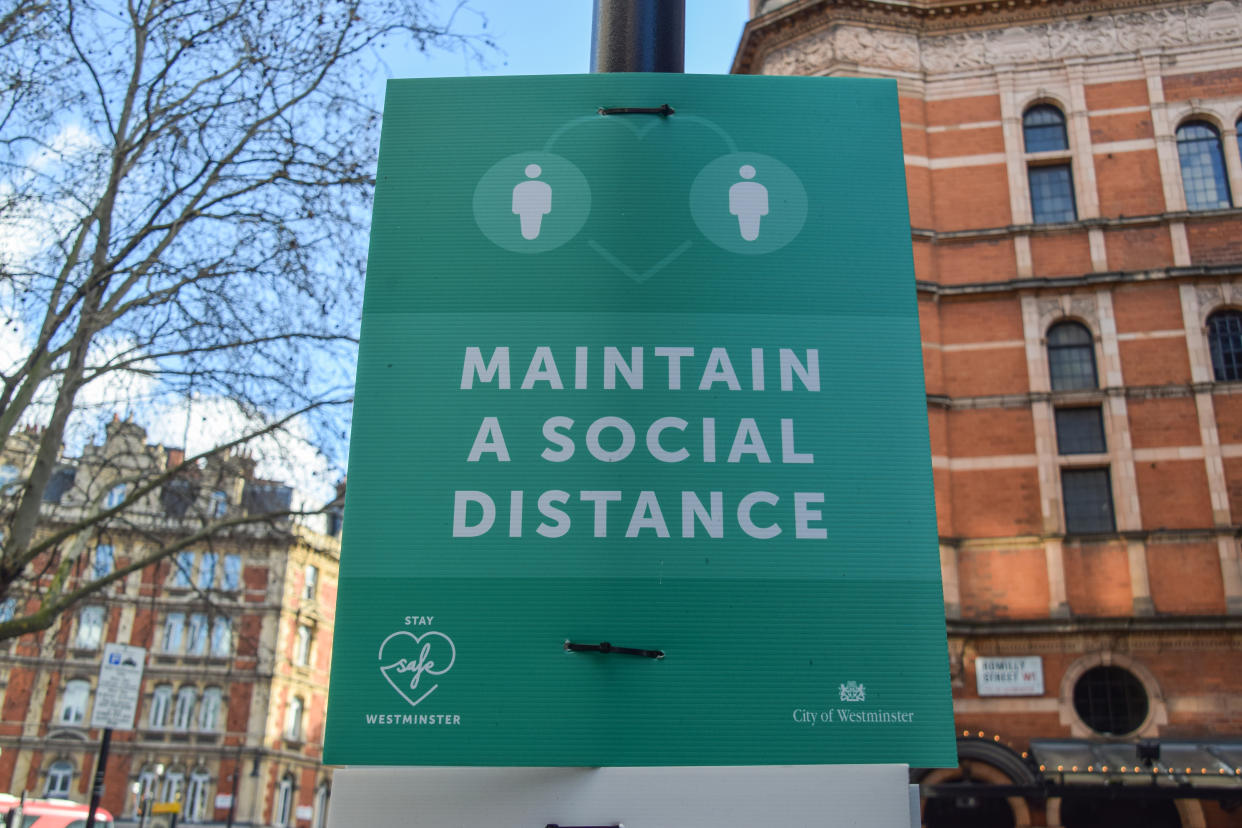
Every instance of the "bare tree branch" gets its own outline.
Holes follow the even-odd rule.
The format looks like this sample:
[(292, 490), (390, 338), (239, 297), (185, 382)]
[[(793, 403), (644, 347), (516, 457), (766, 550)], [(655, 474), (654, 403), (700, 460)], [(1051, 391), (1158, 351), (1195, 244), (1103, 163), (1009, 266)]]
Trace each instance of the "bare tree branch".
[[(0, 620), (0, 639), (46, 628), (60, 611), (111, 580), (76, 586), (75, 568), (98, 534), (119, 526), (140, 534), (167, 488), (247, 457), (251, 476), (263, 452), (295, 438), (340, 465), (349, 410), (339, 399), (351, 381), (380, 114), (367, 79), (380, 64), (380, 48), (453, 48), (476, 56), (493, 47), (484, 39), (449, 31), (461, 3), (407, 0), (13, 0), (0, 16), (0, 246), (0, 324), (24, 344), (21, 353), (0, 355), (0, 469), (18, 469), (0, 482), (0, 596), (30, 598), (11, 621)], [(103, 423), (120, 410), (153, 428), (165, 446), (201, 437), (189, 422), (189, 406), (215, 410), (229, 405), (241, 424), (229, 436), (173, 451), (148, 445), (137, 459), (110, 458), (94, 441)], [(186, 520), (183, 533), (147, 538), (149, 553), (123, 567), (133, 572), (219, 530), (264, 518), (249, 512), (220, 520)], [(186, 423), (178, 437), (168, 434), (171, 420)], [(63, 475), (75, 475), (66, 494)]]

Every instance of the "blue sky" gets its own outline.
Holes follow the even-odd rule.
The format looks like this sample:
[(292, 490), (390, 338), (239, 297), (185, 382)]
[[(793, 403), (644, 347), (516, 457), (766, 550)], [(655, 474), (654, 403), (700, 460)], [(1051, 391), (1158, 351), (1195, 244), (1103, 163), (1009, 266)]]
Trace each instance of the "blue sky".
[[(589, 71), (593, 0), (469, 0), (469, 8), (487, 17), (487, 29), (482, 29), (480, 15), (468, 10), (459, 11), (455, 28), (462, 32), (487, 32), (501, 48), (483, 67), (459, 54), (438, 52), (426, 55), (414, 54), (389, 62), (390, 77), (585, 73)], [(747, 16), (748, 0), (686, 0), (686, 72), (691, 73), (724, 74), (728, 71)], [(441, 0), (441, 9), (451, 9), (451, 0)]]

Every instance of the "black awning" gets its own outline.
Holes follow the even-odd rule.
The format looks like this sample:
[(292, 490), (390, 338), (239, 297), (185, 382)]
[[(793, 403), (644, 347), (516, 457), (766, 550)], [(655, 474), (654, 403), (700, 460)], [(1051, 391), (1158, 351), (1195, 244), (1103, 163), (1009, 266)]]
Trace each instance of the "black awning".
[[(1151, 799), (1213, 799), (1242, 802), (1242, 739), (1202, 741), (1178, 740), (1145, 740), (1137, 742), (1058, 739), (1032, 739), (1029, 753), (1023, 755), (1024, 773), (1006, 772), (1013, 784), (994, 784), (970, 778), (920, 786), (923, 797), (1020, 797), (1037, 801), (1053, 797), (1094, 797)], [(966, 758), (991, 764), (986, 755), (968, 756), (959, 739), (959, 754)]]
[(1108, 785), (1141, 786), (1175, 789), (1189, 787), (1201, 790), (1242, 793), (1242, 741), (1189, 741), (1145, 740), (1138, 742), (1117, 742), (1086, 740), (1032, 740), (1030, 751), (1043, 779), (1055, 785), (1090, 786)]

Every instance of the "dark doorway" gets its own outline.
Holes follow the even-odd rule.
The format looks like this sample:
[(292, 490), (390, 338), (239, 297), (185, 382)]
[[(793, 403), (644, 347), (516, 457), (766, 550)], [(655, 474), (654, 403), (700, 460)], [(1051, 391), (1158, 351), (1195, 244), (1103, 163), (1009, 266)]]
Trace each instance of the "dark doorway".
[(1003, 797), (974, 795), (971, 789), (988, 788), (977, 783), (964, 783), (959, 781), (941, 783), (940, 788), (961, 787), (961, 795), (932, 797), (926, 800), (923, 811), (923, 823), (926, 828), (1014, 828), (1015, 822), (1011, 808)]
[(1134, 828), (1139, 825), (1145, 828), (1181, 828), (1182, 822), (1175, 806), (1170, 800), (1127, 800), (1089, 797), (1067, 797), (1062, 800), (1061, 823), (1064, 828)]

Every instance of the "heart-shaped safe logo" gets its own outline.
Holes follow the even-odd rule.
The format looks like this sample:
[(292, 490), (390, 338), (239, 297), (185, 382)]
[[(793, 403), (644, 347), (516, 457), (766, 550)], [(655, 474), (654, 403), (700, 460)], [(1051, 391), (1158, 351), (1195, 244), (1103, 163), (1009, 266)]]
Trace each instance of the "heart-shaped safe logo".
[(411, 632), (402, 630), (390, 634), (380, 645), (378, 656), (381, 674), (401, 697), (412, 706), (416, 706), (438, 688), (438, 683), (426, 688), (427, 681), (423, 681), (424, 676), (439, 677), (448, 672), (455, 663), (455, 646), (449, 636), (437, 631), (430, 631), (417, 635)]

